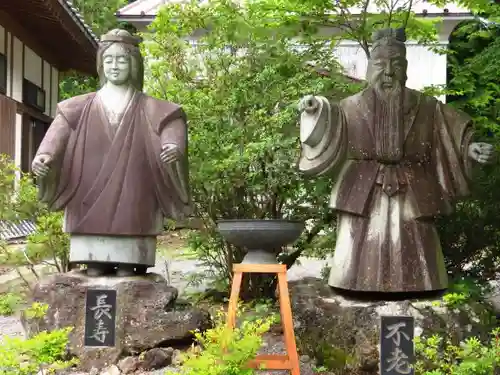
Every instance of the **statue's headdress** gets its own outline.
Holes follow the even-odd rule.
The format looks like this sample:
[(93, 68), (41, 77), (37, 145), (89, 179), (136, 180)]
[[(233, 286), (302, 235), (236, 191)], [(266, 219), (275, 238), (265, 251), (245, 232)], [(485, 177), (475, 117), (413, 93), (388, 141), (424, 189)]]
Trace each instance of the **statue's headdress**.
[(405, 30), (401, 28), (397, 29), (388, 28), (374, 31), (372, 35), (372, 52), (381, 47), (392, 49), (396, 53), (406, 55), (406, 35)]
[(100, 41), (101, 43), (114, 42), (127, 44), (138, 47), (141, 41), (140, 38), (135, 37), (131, 35), (128, 31), (119, 29), (114, 29), (105, 34), (101, 36)]

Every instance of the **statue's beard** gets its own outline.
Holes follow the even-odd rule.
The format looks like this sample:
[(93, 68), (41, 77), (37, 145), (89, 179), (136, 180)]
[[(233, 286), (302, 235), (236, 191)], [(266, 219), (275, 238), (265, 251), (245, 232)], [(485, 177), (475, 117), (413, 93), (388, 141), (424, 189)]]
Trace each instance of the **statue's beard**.
[(373, 114), (374, 128), (376, 140), (377, 154), (387, 161), (397, 161), (401, 157), (402, 147), (402, 139), (404, 132), (404, 119), (403, 115), (404, 97), (403, 85), (394, 81), (394, 85), (390, 87), (382, 87), (382, 85), (375, 85), (373, 89), (374, 94), (373, 99)]
[(391, 86), (386, 86), (383, 82), (381, 77), (379, 81), (374, 85), (374, 89), (377, 96), (380, 100), (386, 100), (388, 101), (396, 99), (401, 96), (404, 87), (402, 83), (396, 80), (391, 82)]

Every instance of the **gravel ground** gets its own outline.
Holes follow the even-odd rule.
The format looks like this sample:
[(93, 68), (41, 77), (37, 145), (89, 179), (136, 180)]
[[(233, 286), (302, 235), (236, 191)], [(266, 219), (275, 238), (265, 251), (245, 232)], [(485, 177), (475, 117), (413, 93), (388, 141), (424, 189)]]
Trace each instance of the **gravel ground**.
[[(156, 267), (150, 269), (150, 272), (158, 273), (170, 278), (170, 283), (178, 289), (181, 296), (187, 290), (194, 290), (187, 285), (187, 276), (193, 273), (202, 271), (200, 265), (197, 261), (191, 260), (168, 260), (159, 258)], [(312, 276), (319, 277), (322, 269), (326, 262), (322, 260), (304, 258), (300, 260), (300, 265), (294, 265), (288, 272), (288, 281), (297, 280), (305, 277)], [(20, 337), (24, 336), (24, 330), (19, 320), (15, 317), (6, 317), (0, 316), (0, 341), (6, 336), (13, 337)], [(284, 344), (282, 338), (271, 335), (266, 337), (267, 344), (263, 349), (263, 353), (273, 354), (274, 353), (284, 353)], [(164, 375), (168, 369), (172, 373), (178, 373), (180, 369), (172, 367), (143, 373), (140, 375)], [(288, 375), (289, 371), (261, 371), (259, 375)], [(314, 373), (309, 364), (302, 364), (301, 375), (311, 375)], [(88, 375), (85, 373), (75, 372), (67, 375)], [(204, 289), (202, 285), (195, 289)]]
[(24, 330), (18, 318), (16, 317), (8, 317), (0, 316), (0, 341), (2, 341), (4, 337), (8, 336), (9, 337), (24, 337)]

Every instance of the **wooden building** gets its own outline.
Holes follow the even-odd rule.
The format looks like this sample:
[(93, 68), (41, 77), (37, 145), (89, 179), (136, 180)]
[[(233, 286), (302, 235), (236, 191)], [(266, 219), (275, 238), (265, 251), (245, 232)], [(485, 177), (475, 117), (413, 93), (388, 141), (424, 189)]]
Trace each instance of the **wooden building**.
[(23, 171), (29, 171), (32, 159), (54, 115), (59, 96), (59, 83), (62, 73), (73, 70), (92, 75), (96, 73), (95, 61), (97, 46), (97, 39), (68, 1), (64, 0), (0, 0), (0, 153), (9, 155)]

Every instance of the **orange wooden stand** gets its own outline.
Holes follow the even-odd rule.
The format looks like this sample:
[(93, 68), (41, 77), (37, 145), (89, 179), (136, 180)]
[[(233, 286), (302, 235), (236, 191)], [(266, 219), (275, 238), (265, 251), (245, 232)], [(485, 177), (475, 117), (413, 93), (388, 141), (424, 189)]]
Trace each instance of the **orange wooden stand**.
[(278, 277), (278, 287), (282, 325), (287, 353), (286, 355), (258, 355), (249, 365), (254, 368), (259, 368), (262, 364), (266, 370), (290, 370), (291, 375), (300, 375), (299, 362), (295, 339), (288, 285), (286, 274), (287, 270), (286, 265), (278, 264), (237, 264), (232, 267), (234, 273), (230, 298), (229, 302), (227, 324), (232, 330), (235, 326), (238, 303), (243, 275), (243, 273), (275, 273)]

